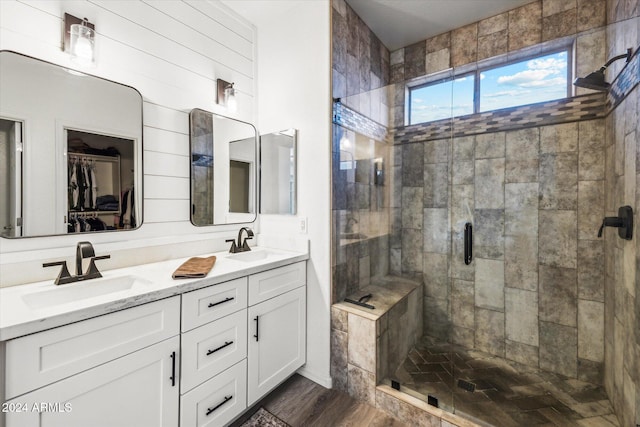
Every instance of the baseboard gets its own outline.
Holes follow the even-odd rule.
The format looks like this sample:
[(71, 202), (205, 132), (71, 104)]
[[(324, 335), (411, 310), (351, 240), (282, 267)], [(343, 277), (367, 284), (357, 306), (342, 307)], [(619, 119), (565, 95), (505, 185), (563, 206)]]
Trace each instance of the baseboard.
[(326, 388), (331, 389), (332, 387), (332, 379), (330, 376), (318, 375), (316, 373), (309, 370), (304, 366), (298, 370), (297, 373), (306, 378)]

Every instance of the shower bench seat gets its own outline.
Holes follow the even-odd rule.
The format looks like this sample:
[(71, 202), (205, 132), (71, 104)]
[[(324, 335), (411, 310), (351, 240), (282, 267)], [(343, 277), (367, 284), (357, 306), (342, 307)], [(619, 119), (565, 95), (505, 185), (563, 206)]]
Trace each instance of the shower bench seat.
[(372, 294), (366, 303), (376, 308), (370, 309), (344, 301), (332, 305), (332, 377), (337, 387), (349, 393), (354, 397), (375, 405), (375, 386), (390, 375), (422, 335), (422, 287), (420, 282), (400, 277), (386, 276), (371, 279), (371, 284), (350, 295), (348, 299), (357, 300), (368, 294)]

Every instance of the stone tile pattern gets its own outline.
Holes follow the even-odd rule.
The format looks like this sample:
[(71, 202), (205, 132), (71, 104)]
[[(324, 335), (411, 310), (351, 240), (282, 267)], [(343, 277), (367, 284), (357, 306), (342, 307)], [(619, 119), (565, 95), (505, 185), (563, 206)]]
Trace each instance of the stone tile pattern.
[[(640, 274), (640, 241), (636, 232), (631, 242), (620, 239), (614, 229), (607, 229), (604, 233), (605, 246), (604, 331), (605, 340), (604, 357), (605, 362), (604, 384), (622, 426), (634, 426), (640, 423)], [(640, 120), (640, 72), (639, 57), (636, 52), (631, 62), (627, 64), (622, 60), (615, 62), (607, 71), (607, 81), (613, 82), (608, 101), (613, 111), (606, 117), (605, 146), (606, 157), (604, 190), (605, 198), (605, 215), (615, 217), (620, 206), (629, 205), (634, 208), (634, 221), (640, 220), (640, 131), (638, 124)], [(610, 57), (623, 53), (628, 46), (636, 49), (640, 44), (640, 14), (638, 2), (610, 1), (608, 5), (607, 12), (610, 24), (607, 30), (607, 52)]]
[[(332, 259), (332, 302), (342, 301), (346, 296), (354, 293), (359, 289), (370, 285), (372, 278), (387, 276), (389, 270), (389, 211), (391, 190), (393, 183), (388, 172), (391, 168), (390, 145), (341, 126), (334, 123), (333, 127), (332, 172)], [(347, 233), (357, 233), (361, 239), (344, 239), (340, 237)], [(375, 169), (381, 165), (382, 171), (382, 181), (375, 179)]]
[[(407, 356), (422, 335), (421, 309), (422, 311), (422, 289), (417, 285), (385, 313), (375, 320), (360, 315), (354, 312), (349, 312), (336, 305), (331, 308), (331, 375), (335, 389), (347, 392), (354, 397), (375, 406), (375, 388), (383, 379), (388, 378)], [(375, 296), (370, 303), (375, 304)], [(391, 280), (388, 286), (393, 286)]]
[(334, 102), (332, 115), (333, 123), (362, 134), (367, 137), (375, 139), (379, 141), (392, 141), (388, 128), (357, 112), (340, 102)]
[(530, 127), (606, 117), (605, 96), (599, 93), (594, 94), (587, 95), (518, 107), (481, 113), (407, 126), (396, 127), (394, 136), (396, 143), (405, 143), (440, 139), (445, 134), (451, 134), (455, 137), (468, 136), (479, 134), (510, 130), (524, 129)]
[(640, 55), (638, 55), (638, 50), (635, 50), (631, 59), (624, 67), (614, 80), (608, 93), (607, 94), (607, 105), (609, 110), (611, 110), (618, 106), (624, 99), (627, 95), (631, 93), (640, 80)]
[[(602, 383), (604, 355), (604, 246), (597, 232), (604, 213), (604, 162), (605, 118), (470, 136), (398, 144), (394, 146), (398, 167), (393, 168), (401, 180), (399, 210), (391, 212), (390, 269), (395, 273), (422, 280), (424, 284), (424, 334), (522, 363), (578, 379)], [(474, 225), (474, 260), (469, 266), (463, 263), (464, 225), (467, 221)], [(450, 198), (434, 197), (434, 194), (450, 194)]]
[[(436, 340), (425, 337), (410, 351), (408, 356), (395, 372), (393, 378), (400, 381), (404, 390), (411, 395), (426, 400), (428, 395), (438, 398), (439, 407), (462, 416), (469, 415), (486, 425), (512, 427), (546, 425), (565, 426), (616, 426), (632, 424), (619, 424), (602, 385), (568, 378), (560, 374), (556, 374), (500, 358), (481, 351), (467, 349), (457, 345), (440, 343)], [(456, 386), (459, 379), (473, 383), (476, 391), (470, 392)]]
[(378, 90), (389, 84), (390, 76), (390, 55), (389, 51), (363, 21), (344, 0), (332, 0), (332, 93), (334, 98), (341, 98), (345, 104), (383, 124), (387, 125), (388, 111), (386, 97), (386, 91)]
[(213, 150), (213, 135), (210, 130), (213, 129), (213, 116), (210, 114), (192, 114), (190, 124), (191, 143), (192, 159), (191, 167), (194, 183), (191, 196), (193, 200), (193, 204), (196, 208), (193, 213), (191, 221), (195, 224), (213, 224)]
[[(600, 67), (606, 60), (604, 50), (605, 39), (604, 28), (607, 16), (606, 8), (611, 2), (604, 0), (538, 0), (520, 7), (391, 52), (391, 70), (389, 83), (396, 94), (395, 101), (390, 104), (389, 122), (397, 128), (405, 126), (404, 103), (405, 83), (421, 84), (427, 75), (457, 67), (473, 69), (474, 63), (501, 57), (505, 60), (539, 53), (541, 49), (552, 49), (556, 41), (571, 38), (576, 41), (576, 57), (580, 73), (588, 73)], [(497, 119), (504, 128), (506, 120), (512, 120), (509, 125), (518, 126), (521, 119), (519, 113), (500, 122), (500, 115), (490, 114), (487, 119), (481, 118), (482, 131), (495, 131), (494, 126), (490, 122)], [(466, 130), (474, 134), (473, 118), (457, 118), (462, 122), (455, 125), (458, 131)], [(582, 111), (571, 109), (574, 113), (587, 115), (586, 119), (595, 118), (592, 114), (600, 108), (594, 105), (593, 111), (588, 108)], [(576, 95), (593, 94), (591, 90), (576, 88)], [(578, 120), (568, 112), (565, 121)], [(555, 114), (566, 114), (559, 110)], [(446, 127), (446, 122), (438, 125)], [(636, 42), (629, 46), (637, 46)]]

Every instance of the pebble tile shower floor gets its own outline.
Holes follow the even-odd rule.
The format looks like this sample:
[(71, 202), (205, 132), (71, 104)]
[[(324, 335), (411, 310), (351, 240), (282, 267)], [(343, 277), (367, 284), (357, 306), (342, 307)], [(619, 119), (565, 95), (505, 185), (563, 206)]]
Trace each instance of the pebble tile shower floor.
[[(427, 394), (437, 397), (441, 408), (451, 411), (454, 406), (455, 412), (483, 425), (502, 427), (539, 426), (580, 426), (609, 427), (620, 426), (602, 385), (585, 382), (526, 366), (475, 350), (468, 350), (456, 345), (440, 343), (428, 337), (423, 337), (396, 371), (394, 379), (401, 381), (401, 390), (427, 401)], [(464, 390), (457, 385), (459, 378), (475, 384), (475, 391), (471, 392)]]

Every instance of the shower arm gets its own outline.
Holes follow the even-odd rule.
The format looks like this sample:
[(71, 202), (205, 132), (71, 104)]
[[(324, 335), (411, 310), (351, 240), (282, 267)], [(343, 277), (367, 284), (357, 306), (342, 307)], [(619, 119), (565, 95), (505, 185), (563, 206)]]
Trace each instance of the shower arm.
[(601, 67), (599, 71), (603, 72), (614, 62), (621, 59), (626, 59), (627, 64), (630, 60), (632, 55), (632, 48), (627, 48), (627, 53), (616, 56), (612, 58), (608, 61)]

